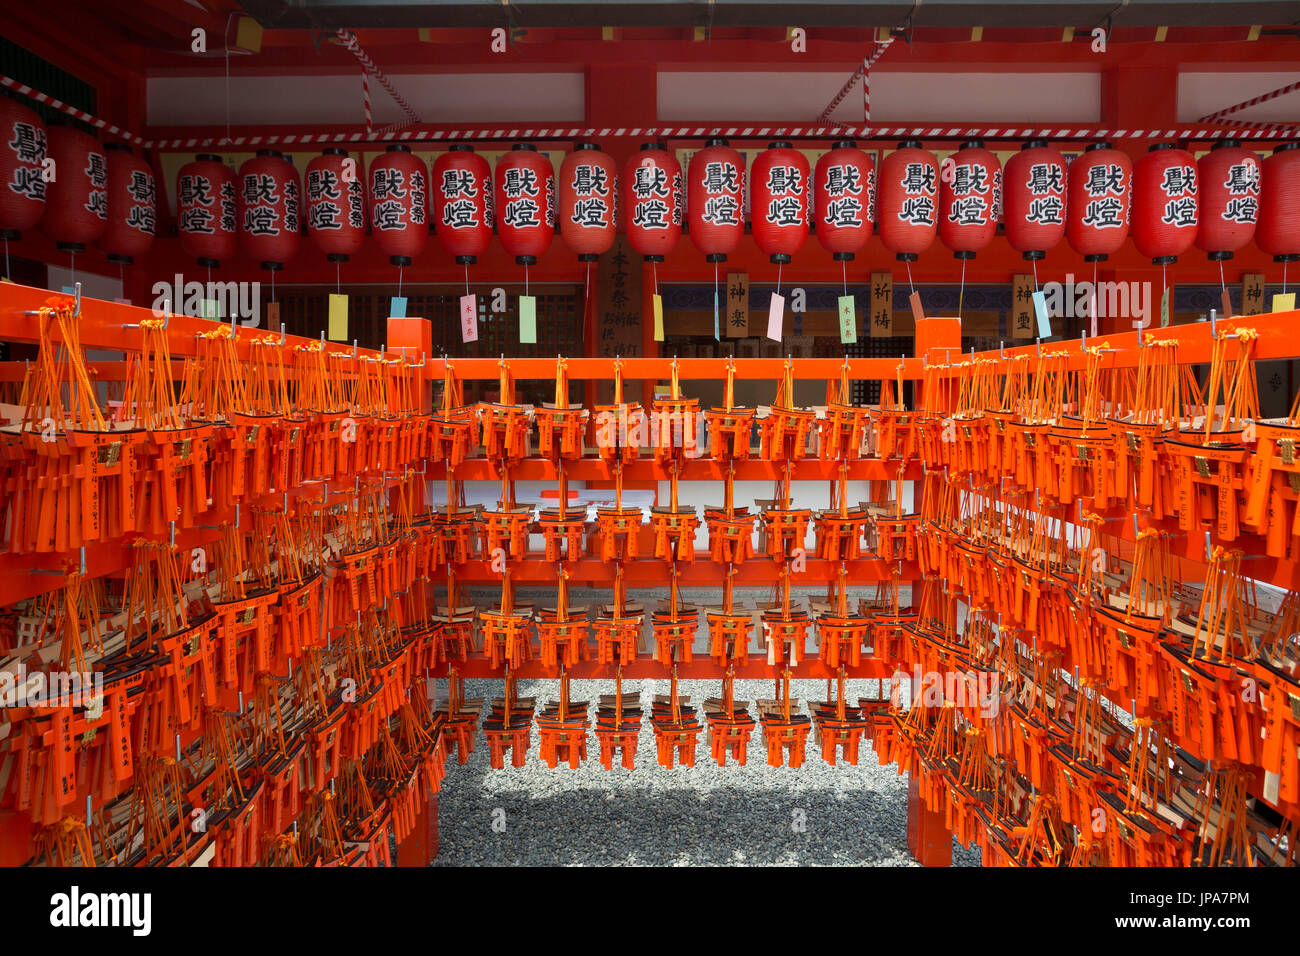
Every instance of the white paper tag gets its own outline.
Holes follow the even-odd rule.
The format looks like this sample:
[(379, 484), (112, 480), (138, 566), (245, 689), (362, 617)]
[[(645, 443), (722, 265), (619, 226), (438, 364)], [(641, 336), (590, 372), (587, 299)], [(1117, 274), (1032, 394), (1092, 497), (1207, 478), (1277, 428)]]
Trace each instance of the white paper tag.
[(782, 340), (784, 310), (785, 300), (783, 296), (774, 293), (771, 298), (769, 310), (767, 333), (767, 338), (778, 342)]

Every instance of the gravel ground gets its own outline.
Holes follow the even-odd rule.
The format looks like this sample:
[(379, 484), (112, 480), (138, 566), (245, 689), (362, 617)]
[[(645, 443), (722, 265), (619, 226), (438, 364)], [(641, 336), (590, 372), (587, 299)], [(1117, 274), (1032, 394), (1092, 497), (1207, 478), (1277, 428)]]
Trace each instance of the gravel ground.
[[(891, 766), (881, 767), (868, 747), (862, 749), (858, 766), (827, 766), (810, 742), (805, 763), (799, 770), (768, 767), (759, 727), (751, 739), (747, 765), (719, 767), (708, 755), (707, 728), (701, 733), (695, 766), (666, 769), (657, 764), (653, 731), (647, 718), (642, 724), (635, 770), (602, 768), (594, 733), (589, 737), (588, 760), (575, 771), (562, 764), (552, 771), (539, 759), (536, 731), (525, 768), (490, 769), (487, 745), (480, 732), (474, 753), (463, 767), (451, 757), (439, 800), (439, 853), (434, 866), (509, 865), (832, 865), (913, 866), (906, 847), (906, 780)], [(537, 696), (539, 706), (558, 695), (557, 680), (519, 681), (520, 696)], [(697, 704), (721, 692), (719, 681), (680, 681), (681, 692)], [(641, 693), (646, 714), (652, 694), (667, 692), (666, 682), (628, 681), (624, 685), (625, 694)], [(609, 682), (573, 680), (571, 698), (594, 703)], [(792, 696), (801, 701), (825, 698), (824, 681), (792, 681)], [(465, 695), (490, 699), (503, 693), (500, 680), (468, 680)], [(768, 681), (736, 681), (738, 700), (772, 695)], [(876, 694), (876, 681), (849, 681), (849, 700)], [(954, 847), (953, 865), (979, 866), (979, 851)]]

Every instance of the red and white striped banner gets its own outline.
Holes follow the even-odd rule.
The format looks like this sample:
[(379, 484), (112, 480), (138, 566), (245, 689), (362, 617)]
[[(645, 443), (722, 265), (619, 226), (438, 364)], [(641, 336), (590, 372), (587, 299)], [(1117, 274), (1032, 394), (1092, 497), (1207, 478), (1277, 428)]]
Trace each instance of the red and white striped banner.
[(1266, 124), (1247, 125), (1227, 120), (1211, 125), (1196, 125), (1170, 129), (1135, 130), (1088, 127), (905, 127), (825, 125), (796, 126), (699, 126), (615, 128), (545, 127), (541, 128), (481, 127), (458, 129), (420, 127), (412, 121), (367, 131), (225, 136), (201, 136), (148, 141), (0, 74), (0, 86), (16, 91), (140, 147), (189, 152), (222, 147), (244, 148), (377, 142), (396, 140), (422, 142), (475, 142), (505, 140), (571, 141), (577, 139), (639, 137), (653, 136), (696, 139), (709, 137), (830, 139), (847, 135), (868, 139), (957, 140), (975, 138), (990, 140), (1019, 140), (1040, 138), (1062, 142), (1089, 142), (1099, 140), (1211, 140), (1230, 138), (1268, 141), (1300, 137), (1300, 125)]
[(368, 73), (373, 76), (398, 104), (412, 122), (421, 122), (420, 117), (400, 95), (387, 77), (361, 47), (355, 35), (348, 30), (337, 30), (336, 37), (357, 59)]
[(1274, 99), (1300, 89), (1300, 80), (1287, 85), (1218, 111), (1201, 118), (1199, 122), (1204, 123), (1227, 122), (1235, 123), (1237, 121), (1222, 121), (1224, 117), (1267, 101)]
[(368, 80), (368, 75), (364, 70), (361, 74), (363, 98), (363, 108), (365, 127), (367, 134), (371, 133), (373, 128), (372, 119), (372, 108)]
[(104, 130), (137, 146), (146, 147), (151, 145), (142, 138), (105, 121), (73, 107), (4, 75), (0, 75), (0, 85), (29, 97), (37, 102), (58, 110), (98, 129)]

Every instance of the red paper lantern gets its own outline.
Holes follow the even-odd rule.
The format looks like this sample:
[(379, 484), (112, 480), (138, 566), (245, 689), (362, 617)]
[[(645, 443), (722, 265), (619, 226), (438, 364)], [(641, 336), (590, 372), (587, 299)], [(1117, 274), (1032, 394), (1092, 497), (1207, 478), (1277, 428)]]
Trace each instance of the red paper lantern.
[(21, 239), (21, 230), (34, 227), (43, 215), (46, 199), (46, 184), (41, 170), (47, 154), (47, 138), (45, 128), (37, 114), (10, 96), (0, 94), (0, 238), (15, 240)]
[(1064, 238), (1066, 226), (1067, 169), (1063, 156), (1043, 139), (1036, 139), (1025, 143), (1020, 152), (1009, 159), (1005, 169), (1005, 233), (1010, 245), (1028, 261), (1041, 259)]
[(646, 143), (629, 159), (624, 171), (622, 186), (627, 214), (627, 233), (630, 246), (648, 262), (659, 262), (676, 246), (682, 232), (684, 197), (682, 170), (677, 160), (658, 143)]
[(392, 265), (407, 266), (424, 249), (428, 239), (429, 186), (427, 169), (423, 160), (414, 156), (407, 144), (390, 144), (383, 155), (372, 161), (369, 172), (369, 196), (372, 234), (381, 252), (388, 256)]
[(278, 271), (296, 255), (300, 245), (300, 192), (298, 174), (289, 160), (276, 150), (262, 149), (242, 165), (237, 175), (237, 187), (239, 203), (240, 246), (249, 257), (260, 262), (262, 269)]
[(1101, 142), (1088, 146), (1083, 154), (1070, 163), (1068, 172), (1067, 211), (1066, 233), (1069, 244), (1089, 262), (1103, 261), (1122, 247), (1129, 231), (1132, 176), (1132, 164), (1126, 154), (1113, 149), (1109, 143)]
[(619, 178), (615, 161), (592, 143), (579, 143), (563, 162), (559, 175), (559, 200), (558, 217), (561, 234), (566, 244), (574, 251), (581, 262), (595, 261), (613, 245), (617, 225)]
[(132, 264), (135, 256), (144, 254), (152, 244), (156, 231), (156, 191), (155, 178), (151, 167), (126, 144), (111, 143), (104, 146), (107, 169), (107, 211), (108, 225), (98, 244), (112, 263)]
[(1192, 155), (1171, 143), (1155, 144), (1135, 165), (1133, 179), (1133, 195), (1132, 232), (1135, 246), (1142, 255), (1150, 257), (1155, 265), (1166, 265), (1175, 262), (1178, 256), (1192, 246), (1197, 232), (1199, 207), (1196, 163)]
[(345, 262), (360, 249), (364, 240), (366, 224), (364, 170), (358, 168), (358, 160), (349, 156), (347, 150), (337, 147), (327, 147), (309, 162), (304, 176), (307, 232), (312, 241), (325, 253), (328, 261), (338, 263)]
[(814, 177), (815, 231), (820, 242), (839, 261), (851, 261), (856, 253), (864, 248), (871, 237), (875, 215), (875, 172), (873, 160), (852, 141), (838, 141), (818, 160)]
[(882, 160), (879, 180), (877, 229), (883, 244), (900, 261), (911, 262), (932, 245), (936, 235), (939, 175), (938, 163), (934, 154), (921, 148), (920, 140), (906, 140)]
[(222, 260), (235, 254), (238, 216), (237, 200), (234, 174), (222, 161), (220, 156), (212, 154), (199, 154), (195, 160), (182, 167), (177, 176), (177, 226), (182, 250), (197, 259), (199, 265), (210, 268), (219, 268)]
[(94, 137), (70, 126), (51, 124), (47, 134), (49, 158), (54, 160), (54, 179), (46, 185), (46, 204), (40, 228), (56, 242), (58, 249), (77, 253), (101, 237), (107, 228), (107, 169), (105, 156), (99, 143)]
[(981, 140), (964, 142), (959, 150), (946, 159), (941, 169), (938, 231), (941, 242), (953, 251), (954, 258), (971, 259), (994, 239), (1001, 212), (1001, 167), (996, 157), (984, 147)]
[(549, 249), (555, 233), (556, 188), (553, 167), (546, 156), (537, 152), (533, 144), (518, 143), (513, 145), (511, 152), (498, 160), (494, 173), (495, 202), (498, 213), (498, 233), (503, 247), (522, 265), (532, 265)]
[(431, 186), (435, 230), (445, 250), (454, 257), (457, 264), (465, 265), (472, 264), (487, 251), (492, 238), (494, 218), (492, 175), (488, 161), (466, 144), (454, 144), (433, 163)]
[(775, 264), (786, 264), (803, 245), (808, 235), (811, 206), (811, 176), (807, 159), (787, 142), (774, 142), (756, 157), (751, 172), (751, 215), (753, 236), (760, 250)]
[(1261, 165), (1258, 157), (1253, 151), (1242, 148), (1236, 140), (1226, 139), (1213, 144), (1210, 152), (1201, 158), (1197, 165), (1200, 209), (1199, 224), (1195, 242), (1197, 247), (1207, 252), (1210, 261), (1231, 260), (1233, 252), (1244, 247), (1255, 233), (1259, 210), (1261, 175)]
[(1255, 234), (1255, 241), (1260, 250), (1274, 257), (1275, 262), (1290, 262), (1300, 260), (1300, 143), (1289, 143), (1278, 146), (1262, 163), (1262, 190), (1258, 224)]
[(689, 164), (686, 209), (689, 235), (697, 248), (712, 263), (724, 262), (729, 254), (739, 246), (744, 234), (744, 194), (745, 162), (740, 153), (730, 147), (725, 139), (713, 138), (706, 141), (705, 148), (695, 153)]

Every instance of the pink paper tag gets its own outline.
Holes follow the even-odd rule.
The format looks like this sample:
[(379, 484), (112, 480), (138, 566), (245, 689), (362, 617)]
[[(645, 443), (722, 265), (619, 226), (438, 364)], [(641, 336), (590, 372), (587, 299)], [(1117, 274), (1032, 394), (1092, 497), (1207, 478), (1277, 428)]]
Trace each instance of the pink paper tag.
[(463, 343), (476, 342), (478, 338), (478, 321), (477, 296), (472, 294), (460, 296), (460, 318)]
[(773, 294), (770, 301), (767, 332), (767, 338), (778, 342), (782, 340), (785, 298), (778, 294)]

